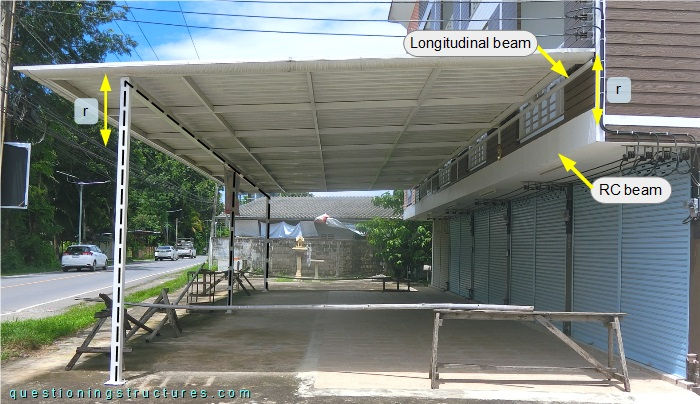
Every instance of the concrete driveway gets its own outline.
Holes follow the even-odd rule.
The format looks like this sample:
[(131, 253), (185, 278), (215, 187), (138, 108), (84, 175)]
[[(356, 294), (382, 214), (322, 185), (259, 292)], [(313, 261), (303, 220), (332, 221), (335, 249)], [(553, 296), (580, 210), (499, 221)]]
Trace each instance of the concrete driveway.
[[(167, 390), (170, 398), (160, 398), (157, 402), (188, 402), (171, 396), (175, 390), (179, 395), (206, 392), (208, 400), (189, 400), (222, 403), (241, 402), (241, 394), (251, 393), (249, 402), (278, 403), (366, 402), (370, 403), (467, 402), (509, 403), (522, 402), (592, 403), (630, 403), (637, 402), (700, 403), (700, 396), (662, 380), (656, 375), (630, 363), (631, 393), (625, 393), (618, 382), (610, 382), (591, 370), (562, 369), (556, 372), (486, 371), (482, 367), (493, 365), (560, 366), (565, 367), (587, 366), (586, 362), (553, 336), (529, 324), (504, 321), (453, 321), (441, 330), (440, 360), (480, 364), (482, 368), (441, 373), (442, 382), (438, 390), (431, 390), (428, 374), (432, 328), (431, 311), (353, 311), (331, 312), (298, 310), (279, 312), (238, 311), (228, 315), (223, 312), (193, 312), (181, 318), (184, 334), (177, 339), (167, 326), (151, 344), (139, 338), (129, 341), (134, 351), (125, 355), (125, 385), (120, 387), (123, 392)], [(23, 359), (2, 365), (3, 401), (13, 389), (99, 389), (104, 393), (109, 359), (104, 355), (85, 355), (70, 373), (62, 370), (82, 338), (72, 338), (33, 359)], [(249, 297), (235, 294), (235, 304), (378, 303), (459, 302), (460, 298), (423, 287), (412, 293), (382, 292), (373, 285), (374, 290), (364, 290), (356, 285), (330, 290), (300, 289), (299, 284), (271, 282), (271, 292), (257, 292)], [(105, 328), (94, 344), (108, 344), (109, 333)], [(604, 361), (604, 354), (591, 349), (592, 354)], [(321, 285), (309, 283), (310, 288), (321, 289)], [(38, 399), (33, 402), (56, 402)], [(143, 398), (131, 402), (147, 402)], [(235, 397), (226, 397), (233, 390)]]

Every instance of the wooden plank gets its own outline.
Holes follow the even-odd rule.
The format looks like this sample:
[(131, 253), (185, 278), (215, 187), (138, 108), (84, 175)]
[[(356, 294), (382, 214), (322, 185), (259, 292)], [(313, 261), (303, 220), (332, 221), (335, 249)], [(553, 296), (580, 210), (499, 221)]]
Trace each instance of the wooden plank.
[(98, 331), (104, 323), (108, 317), (101, 317), (95, 325), (92, 330), (85, 339), (82, 345), (76, 349), (76, 352), (64, 369), (67, 371), (70, 371), (78, 361), (82, 353), (80, 350), (82, 348), (87, 348), (92, 340), (95, 336)]
[(431, 361), (429, 374), (431, 381), (431, 389), (437, 389), (439, 386), (439, 381), (438, 383), (439, 376), (437, 372), (438, 356), (438, 350), (439, 328), (441, 324), (441, 313), (435, 311), (434, 316), (434, 323), (432, 343), (431, 356)]
[[(139, 318), (139, 322), (145, 324), (155, 313), (159, 311), (158, 309), (154, 308), (150, 308)], [(125, 336), (125, 340), (130, 339), (138, 330), (138, 328), (133, 328), (135, 329), (130, 330), (128, 334)], [(158, 303), (162, 302), (162, 291), (161, 294), (155, 299), (153, 303)], [(153, 332), (149, 328), (149, 332)], [(163, 288), (166, 289), (168, 288)]]
[(686, 70), (697, 71), (700, 67), (700, 58), (694, 58), (683, 55), (678, 55), (673, 58), (664, 58), (656, 59), (640, 56), (629, 56), (612, 58), (608, 58), (606, 62), (606, 70), (609, 68), (632, 68), (642, 66), (647, 69), (654, 71), (658, 77), (662, 77), (666, 71), (681, 70)]
[[(524, 370), (547, 371), (578, 370), (598, 370), (594, 367), (570, 367), (548, 366), (503, 365), (468, 364), (464, 363), (438, 363), (437, 369), (443, 368), (444, 369), (474, 368), (480, 370), (487, 371), (491, 370), (504, 371), (515, 371), (515, 372)], [(609, 372), (614, 372), (614, 368), (608, 368)]]
[[(676, 22), (662, 21), (645, 21), (642, 23), (639, 21), (616, 20), (610, 21), (606, 19), (606, 28), (612, 31), (616, 31), (632, 33), (652, 33), (666, 36), (672, 33), (692, 35), (696, 35), (700, 34), (700, 28), (697, 23)], [(633, 12), (628, 16), (634, 18)]]
[(675, 105), (672, 103), (667, 104), (658, 104), (654, 105), (646, 104), (607, 104), (606, 113), (610, 115), (635, 115), (681, 117), (700, 117), (700, 108), (697, 106), (691, 106)]
[[(77, 347), (77, 352), (81, 353), (108, 353), (108, 355), (111, 351), (111, 347), (79, 347), (78, 349)], [(124, 347), (124, 352), (132, 352), (132, 348), (130, 347)]]
[(555, 326), (546, 318), (543, 316), (539, 315), (534, 318), (553, 334), (577, 353), (585, 360), (596, 368), (600, 372), (609, 377), (614, 377), (614, 374), (605, 367), (569, 337), (566, 335)]
[(672, 22), (697, 23), (700, 19), (700, 11), (687, 9), (679, 10), (640, 9), (632, 7), (606, 7), (606, 21), (613, 23), (619, 21), (638, 21)]
[(680, 55), (690, 55), (697, 54), (700, 50), (700, 46), (665, 45), (659, 44), (636, 44), (632, 45), (625, 43), (620, 44), (606, 44), (606, 58), (625, 56), (633, 56), (656, 57), (662, 58), (671, 57), (677, 57)]
[(688, 44), (694, 44), (697, 38), (693, 35), (677, 34), (679, 35), (661, 35), (650, 33), (632, 33), (608, 31), (606, 34), (606, 44), (625, 45), (634, 47), (636, 45), (654, 45), (679, 46), (688, 46)]
[(484, 320), (510, 320), (531, 321), (536, 319), (536, 317), (543, 317), (553, 321), (567, 321), (590, 322), (610, 322), (616, 315), (612, 313), (576, 313), (554, 312), (511, 312), (481, 311), (477, 310), (469, 311), (458, 311), (440, 310), (444, 319), (461, 319)]
[(671, 10), (679, 12), (682, 12), (686, 10), (700, 11), (700, 4), (695, 1), (669, 1), (665, 0), (657, 1), (643, 1), (633, 2), (626, 0), (610, 0), (606, 6), (606, 10), (620, 10), (628, 12), (638, 10), (650, 10), (654, 11)]
[(623, 381), (625, 390), (626, 392), (630, 392), (630, 385), (628, 372), (626, 360), (620, 326), (619, 320), (616, 316), (613, 323), (613, 327), (617, 338), (618, 348), (622, 370)]

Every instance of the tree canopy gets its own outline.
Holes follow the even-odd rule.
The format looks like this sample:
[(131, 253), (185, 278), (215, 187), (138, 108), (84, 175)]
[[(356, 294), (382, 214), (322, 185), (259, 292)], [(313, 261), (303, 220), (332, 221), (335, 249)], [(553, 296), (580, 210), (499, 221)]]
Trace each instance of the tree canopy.
[[(99, 134), (99, 126), (79, 126), (74, 123), (72, 104), (19, 73), (13, 72), (10, 80), (8, 114), (8, 131), (5, 141), (30, 142), (32, 146), (28, 210), (4, 209), (2, 213), (2, 272), (17, 272), (31, 267), (44, 268), (55, 266), (64, 244), (77, 241), (78, 211), (78, 190), (70, 177), (58, 172), (64, 172), (84, 180), (113, 180), (104, 185), (85, 186), (83, 195), (84, 217), (83, 242), (94, 243), (108, 240), (113, 229), (116, 153), (116, 141), (111, 140), (105, 148)], [(27, 2), (18, 3), (14, 32), (12, 62), (16, 65), (101, 62), (110, 54), (127, 55), (135, 49), (136, 43), (131, 37), (105, 27), (107, 22), (125, 17), (126, 9), (111, 2)], [(206, 179), (181, 163), (137, 141), (133, 141), (130, 174), (129, 228), (159, 232), (163, 234), (145, 237), (129, 236), (128, 241), (131, 248), (165, 242), (165, 226), (171, 223), (170, 242), (174, 242), (174, 215), (179, 215), (179, 237), (194, 237), (198, 251), (206, 245), (209, 233), (207, 220), (211, 217), (217, 187), (213, 181)], [(166, 213), (179, 209), (177, 213)]]
[[(358, 224), (357, 228), (366, 233), (367, 240), (375, 249), (375, 254), (386, 263), (396, 276), (406, 276), (410, 270), (414, 277), (423, 264), (429, 263), (431, 259), (431, 227), (430, 222), (405, 220), (397, 218), (375, 218)], [(403, 210), (403, 191), (398, 190), (388, 192), (372, 199), (374, 205), (392, 209), (398, 216)]]

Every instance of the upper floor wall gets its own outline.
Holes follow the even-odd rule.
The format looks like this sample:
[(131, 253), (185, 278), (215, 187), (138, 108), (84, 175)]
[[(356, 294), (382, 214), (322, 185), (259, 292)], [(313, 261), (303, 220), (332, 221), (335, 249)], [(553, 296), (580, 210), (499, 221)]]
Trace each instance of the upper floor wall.
[[(606, 77), (627, 77), (631, 79), (631, 101), (627, 103), (606, 103), (606, 115), (650, 116), (700, 118), (700, 1), (631, 1), (607, 0), (604, 18), (606, 38), (604, 52), (605, 71)], [(628, 124), (641, 124), (645, 121), (640, 119), (629, 119)], [(674, 123), (668, 119), (666, 123)]]
[(403, 23), (409, 32), (416, 30), (526, 30), (537, 36), (539, 45), (546, 49), (570, 47), (589, 48), (593, 46), (592, 28), (594, 23), (592, 11), (594, 0), (544, 1), (528, 1), (524, 2), (510, 1), (465, 1), (419, 1), (414, 3), (413, 7), (407, 7), (405, 2), (394, 2), (389, 16), (390, 20)]

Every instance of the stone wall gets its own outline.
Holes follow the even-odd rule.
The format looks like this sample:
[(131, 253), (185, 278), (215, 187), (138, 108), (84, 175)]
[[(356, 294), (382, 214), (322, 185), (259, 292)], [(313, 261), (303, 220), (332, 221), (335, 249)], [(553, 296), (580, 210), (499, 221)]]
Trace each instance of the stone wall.
[[(378, 259), (374, 257), (372, 248), (365, 239), (341, 240), (306, 238), (305, 243), (310, 249), (311, 259), (320, 259), (325, 261), (319, 264), (319, 277), (341, 277), (372, 276), (383, 272), (382, 266)], [(296, 253), (291, 249), (295, 244), (295, 239), (273, 239), (270, 243), (270, 254), (271, 258), (270, 271), (270, 276), (294, 276), (296, 269)], [(235, 240), (235, 255), (242, 258), (252, 270), (264, 269), (265, 243), (263, 239), (257, 238), (244, 238), (240, 237)], [(214, 252), (221, 266), (228, 265), (228, 238), (216, 238)], [(314, 272), (313, 263), (308, 265), (306, 254), (302, 258), (302, 276), (313, 276)]]

